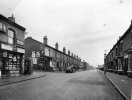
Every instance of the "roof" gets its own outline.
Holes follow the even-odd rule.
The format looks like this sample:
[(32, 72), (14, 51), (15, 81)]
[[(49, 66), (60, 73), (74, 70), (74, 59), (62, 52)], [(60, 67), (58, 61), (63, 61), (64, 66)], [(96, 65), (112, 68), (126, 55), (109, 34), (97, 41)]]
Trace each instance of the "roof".
[[(70, 56), (67, 54), (54, 48), (48, 45), (44, 45), (52, 49), (61, 53), (70, 57), (75, 58), (71, 56)], [(31, 37), (28, 37), (24, 40), (30, 39), (37, 42), (41, 44), (43, 44), (43, 43), (36, 40)]]
[(129, 27), (126, 31), (119, 39), (117, 42), (109, 52), (106, 57), (108, 56), (117, 45), (118, 44), (124, 39), (126, 35), (130, 33), (132, 29), (132, 20), (131, 23)]
[(14, 22), (4, 16), (0, 14), (0, 19), (14, 26), (14, 27), (18, 27), (16, 28), (23, 30), (21, 31), (25, 31), (27, 29)]

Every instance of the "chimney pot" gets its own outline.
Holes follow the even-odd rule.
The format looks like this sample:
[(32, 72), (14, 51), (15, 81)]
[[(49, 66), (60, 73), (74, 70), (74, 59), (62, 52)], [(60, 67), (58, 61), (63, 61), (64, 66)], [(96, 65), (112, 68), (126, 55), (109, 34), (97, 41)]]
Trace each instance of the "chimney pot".
[(44, 35), (43, 42), (46, 46), (48, 43), (47, 44), (48, 40), (46, 35), (45, 37)]
[(68, 54), (70, 57), (70, 50), (68, 50)]
[(66, 53), (66, 50), (64, 46), (63, 49), (63, 53)]
[(58, 49), (58, 42), (56, 42), (55, 47), (55, 49), (59, 50)]
[(13, 14), (12, 13), (11, 17), (8, 17), (8, 19), (14, 22), (15, 22), (15, 18)]

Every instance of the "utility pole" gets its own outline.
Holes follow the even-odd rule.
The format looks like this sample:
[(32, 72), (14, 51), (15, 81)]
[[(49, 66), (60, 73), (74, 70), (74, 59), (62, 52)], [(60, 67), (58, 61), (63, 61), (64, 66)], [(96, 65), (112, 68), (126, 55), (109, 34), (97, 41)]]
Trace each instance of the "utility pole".
[(106, 66), (105, 59), (106, 61), (105, 57), (106, 59), (106, 54), (107, 50), (105, 50), (104, 57), (104, 74), (106, 74)]

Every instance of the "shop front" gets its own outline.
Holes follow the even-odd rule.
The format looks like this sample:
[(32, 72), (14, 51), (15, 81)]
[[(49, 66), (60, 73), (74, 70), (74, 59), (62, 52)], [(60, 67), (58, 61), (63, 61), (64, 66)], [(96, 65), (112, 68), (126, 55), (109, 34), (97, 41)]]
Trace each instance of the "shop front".
[(19, 75), (23, 73), (23, 66), (24, 68), (23, 64), (23, 60), (24, 62), (23, 57), (25, 51), (26, 50), (21, 48), (15, 47), (15, 48), (12, 46), (5, 44), (1, 43), (0, 54), (0, 58), (1, 68), (0, 66), (1, 71), (1, 75), (4, 76), (15, 76)]

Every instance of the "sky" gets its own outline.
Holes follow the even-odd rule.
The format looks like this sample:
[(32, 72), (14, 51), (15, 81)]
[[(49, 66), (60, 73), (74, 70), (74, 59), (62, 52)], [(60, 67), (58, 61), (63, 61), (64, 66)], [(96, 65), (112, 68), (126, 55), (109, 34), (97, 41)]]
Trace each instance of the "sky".
[(26, 28), (26, 33), (27, 31), (26, 37), (31, 37), (41, 42), (43, 42), (43, 37), (46, 36), (48, 37), (48, 45), (55, 47), (55, 43), (58, 42), (59, 46), (59, 50), (61, 50), (62, 52), (63, 47), (66, 47), (66, 51), (70, 50), (73, 54), (77, 55), (83, 60), (96, 67), (99, 63), (100, 65), (104, 63), (104, 56), (105, 50), (107, 50), (107, 54), (113, 46), (117, 41), (120, 38), (118, 37), (123, 35), (130, 25), (132, 19), (132, 15), (131, 11), (132, 7), (132, 0), (0, 0), (0, 13), (5, 16), (8, 17), (12, 15), (10, 14), (14, 14), (17, 23), (21, 25)]

